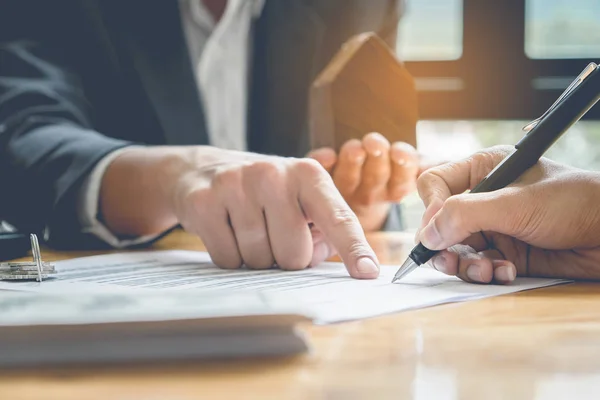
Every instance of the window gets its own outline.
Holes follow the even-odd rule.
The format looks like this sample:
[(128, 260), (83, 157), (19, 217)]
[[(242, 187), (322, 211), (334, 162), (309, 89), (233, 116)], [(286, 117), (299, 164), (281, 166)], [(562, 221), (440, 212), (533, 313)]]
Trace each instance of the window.
[[(406, 11), (399, 25), (398, 53), (415, 79), (419, 91), (420, 111), (422, 119), (506, 119), (529, 120), (541, 115), (589, 62), (600, 59), (600, 0), (406, 0)], [(600, 119), (600, 107), (595, 107), (585, 117)]]
[(600, 1), (596, 0), (528, 0), (526, 4), (525, 35), (525, 52), (531, 59), (562, 59), (585, 58), (600, 58)]
[[(600, 0), (405, 0), (407, 4), (398, 31), (398, 54), (414, 77), (419, 91), (419, 105), (421, 117), (417, 130), (418, 148), (427, 149), (422, 154), (433, 161), (447, 161), (465, 157), (480, 149), (498, 144), (515, 144), (523, 134), (522, 128), (525, 123), (541, 115), (590, 61), (600, 61)], [(587, 119), (598, 119), (579, 122), (546, 153), (549, 158), (580, 168), (600, 170), (600, 104), (587, 113)], [(405, 199), (404, 217), (407, 228), (414, 230), (419, 227), (423, 210), (422, 203), (416, 194)]]
[(463, 7), (462, 0), (428, 0), (423, 1), (409, 1), (405, 9), (405, 13), (398, 30), (399, 41), (398, 52), (403, 60), (417, 61), (436, 60), (455, 60), (460, 58), (462, 53), (463, 13)]
[[(437, 161), (461, 159), (481, 149), (500, 144), (515, 144), (523, 137), (522, 127), (529, 121), (499, 120), (495, 121), (423, 121), (418, 124), (419, 145), (427, 149), (426, 157)], [(600, 121), (582, 121), (575, 125), (549, 149), (545, 156), (559, 162), (567, 164), (578, 168), (600, 170)]]
[[(440, 162), (464, 158), (481, 149), (499, 144), (514, 144), (524, 135), (521, 130), (527, 121), (503, 120), (469, 121), (463, 120), (438, 121), (421, 121), (417, 127), (419, 147), (427, 151), (422, 153), (428, 160)], [(600, 121), (582, 121), (574, 126), (549, 149), (545, 156), (556, 161), (579, 168), (600, 171)], [(422, 202), (416, 192), (403, 200), (403, 217), (406, 229), (413, 232), (419, 228), (424, 210)]]

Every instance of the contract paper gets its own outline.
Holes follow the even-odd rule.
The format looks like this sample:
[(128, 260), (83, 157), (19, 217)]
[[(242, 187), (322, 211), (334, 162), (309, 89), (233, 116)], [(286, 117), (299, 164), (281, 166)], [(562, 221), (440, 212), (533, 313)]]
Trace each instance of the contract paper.
[[(93, 292), (112, 293), (129, 293), (155, 291), (190, 291), (202, 295), (249, 294), (260, 297), (262, 306), (272, 309), (276, 308), (299, 309), (318, 323), (331, 323), (364, 318), (446, 303), (472, 300), (558, 284), (567, 281), (554, 279), (518, 278), (512, 285), (481, 285), (469, 284), (426, 267), (419, 268), (399, 283), (390, 283), (398, 266), (382, 266), (380, 277), (374, 280), (357, 280), (350, 278), (342, 263), (325, 263), (320, 266), (299, 271), (283, 271), (275, 268), (266, 270), (223, 270), (212, 264), (208, 253), (189, 251), (151, 251), (103, 255), (56, 262), (57, 276), (42, 282), (0, 282), (0, 289), (38, 292), (43, 293), (89, 293)], [(210, 297), (204, 296), (205, 301), (209, 301)]]

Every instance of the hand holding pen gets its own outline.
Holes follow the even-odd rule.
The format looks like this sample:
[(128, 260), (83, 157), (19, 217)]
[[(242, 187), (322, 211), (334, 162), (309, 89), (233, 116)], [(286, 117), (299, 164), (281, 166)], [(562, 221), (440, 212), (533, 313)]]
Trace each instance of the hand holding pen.
[(434, 268), (449, 275), (455, 275), (468, 282), (508, 284), (518, 276), (544, 276), (577, 279), (600, 279), (600, 173), (568, 167), (543, 158), (513, 185), (490, 193), (464, 193), (510, 153), (511, 146), (501, 146), (477, 153), (467, 159), (434, 168), (424, 173), (419, 181), (419, 192), (427, 208), (418, 239), (425, 247), (440, 251), (430, 261)]
[[(532, 204), (538, 203), (537, 198), (529, 198), (529, 203), (510, 201), (519, 190), (531, 193), (534, 188), (525, 187), (524, 174), (535, 174), (536, 168), (532, 168), (552, 144), (600, 100), (600, 67), (592, 62), (575, 80), (544, 115), (526, 126), (526, 136), (511, 150), (500, 157), (487, 156), (487, 164), (473, 165), (472, 159), (465, 162), (438, 168), (451, 168), (445, 185), (429, 185), (432, 190), (437, 191), (442, 204), (430, 204), (424, 220), (431, 219), (421, 232), (418, 238), (423, 241), (417, 245), (397, 273), (393, 281), (397, 281), (438, 254), (440, 250), (469, 238), (473, 234), (479, 235), (479, 245), (472, 249), (476, 252), (497, 250), (496, 265), (498, 269), (497, 273), (491, 260), (487, 262), (487, 267), (468, 262), (475, 258), (468, 255), (474, 251), (462, 248), (463, 259), (468, 261), (461, 271), (456, 258), (452, 262), (450, 253), (442, 254), (438, 262), (444, 261), (444, 268), (450, 272), (450, 268), (446, 263), (450, 262), (458, 275), (475, 282), (490, 282), (494, 276), (499, 283), (513, 280), (517, 269), (524, 269), (524, 274), (531, 274), (531, 245), (550, 246), (545, 250), (562, 250), (588, 244), (588, 237), (578, 241), (569, 233), (566, 240), (533, 242), (526, 241), (532, 230), (537, 232), (537, 227), (552, 228), (539, 221), (545, 218), (562, 222), (565, 216), (572, 216), (566, 205), (538, 215), (524, 212)], [(514, 245), (513, 251), (520, 252), (518, 259), (514, 253), (512, 261), (486, 231), (491, 231), (515, 237), (527, 245), (524, 249)], [(578, 183), (577, 176), (570, 176), (558, 187), (554, 186), (552, 190), (565, 197), (564, 190), (573, 182)], [(420, 194), (425, 197), (432, 197), (423, 193), (423, 182), (437, 172), (435, 168), (420, 178)], [(592, 195), (597, 194), (593, 184), (582, 193)], [(588, 206), (594, 211), (599, 198), (595, 197), (593, 205), (588, 203), (578, 206)], [(556, 276), (556, 271), (546, 271), (537, 275)], [(505, 188), (518, 180), (520, 187)], [(524, 220), (511, 226), (507, 221), (516, 221), (520, 219)], [(506, 201), (491, 202), (499, 196)], [(554, 203), (543, 197), (540, 202)], [(545, 235), (557, 235), (551, 229)], [(570, 197), (576, 197), (578, 192), (570, 192)], [(456, 203), (468, 206), (457, 209)], [(537, 180), (533, 179), (530, 183), (536, 187)], [(477, 217), (472, 214), (473, 210), (479, 210)], [(583, 179), (597, 178), (593, 172), (591, 176)], [(571, 224), (580, 220), (570, 218)], [(489, 255), (479, 254), (489, 260)], [(469, 188), (471, 193), (462, 195)], [(578, 210), (580, 215), (586, 211)], [(571, 201), (577, 207), (577, 202)]]

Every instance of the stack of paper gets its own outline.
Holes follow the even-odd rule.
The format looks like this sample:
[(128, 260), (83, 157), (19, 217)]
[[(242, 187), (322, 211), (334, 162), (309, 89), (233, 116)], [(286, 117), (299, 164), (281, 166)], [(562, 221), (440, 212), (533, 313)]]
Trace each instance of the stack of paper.
[(265, 303), (258, 294), (220, 295), (207, 296), (195, 293), (71, 293), (57, 294), (13, 293), (3, 292), (0, 296), (0, 367), (35, 366), (50, 364), (93, 363), (194, 359), (220, 357), (277, 356), (305, 352), (308, 348), (305, 339), (296, 329), (297, 324), (310, 319), (297, 311), (273, 307)]
[[(331, 323), (374, 316), (445, 303), (471, 300), (557, 284), (565, 281), (553, 279), (518, 278), (512, 285), (479, 285), (469, 284), (427, 268), (419, 268), (400, 283), (390, 284), (397, 267), (383, 266), (379, 280), (355, 280), (349, 277), (342, 263), (326, 263), (318, 267), (292, 272), (275, 269), (256, 271), (246, 269), (222, 270), (213, 265), (207, 253), (186, 251), (160, 251), (104, 255), (56, 262), (57, 276), (42, 282), (0, 282), (0, 289), (37, 292), (21, 299), (6, 297), (0, 305), (0, 364), (16, 361), (57, 360), (61, 357), (71, 360), (109, 360), (122, 359), (124, 354), (131, 358), (172, 358), (208, 356), (294, 353), (306, 349), (305, 343), (295, 335), (294, 324), (309, 319), (317, 323)], [(26, 357), (22, 357), (20, 351), (26, 345), (25, 341), (38, 347)], [(23, 328), (35, 324), (37, 329)]]

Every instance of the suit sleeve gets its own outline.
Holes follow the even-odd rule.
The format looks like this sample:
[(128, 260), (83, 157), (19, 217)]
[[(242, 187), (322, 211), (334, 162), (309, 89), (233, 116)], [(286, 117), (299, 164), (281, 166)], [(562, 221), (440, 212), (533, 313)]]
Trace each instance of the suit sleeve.
[(24, 39), (0, 43), (0, 187), (3, 193), (0, 197), (0, 217), (21, 231), (41, 234), (43, 238), (58, 247), (79, 247), (96, 244), (92, 238), (81, 233), (81, 227), (77, 215), (77, 197), (81, 184), (99, 160), (108, 154), (130, 143), (108, 137), (93, 130), (85, 97), (77, 76), (53, 57), (51, 50), (34, 41)]

